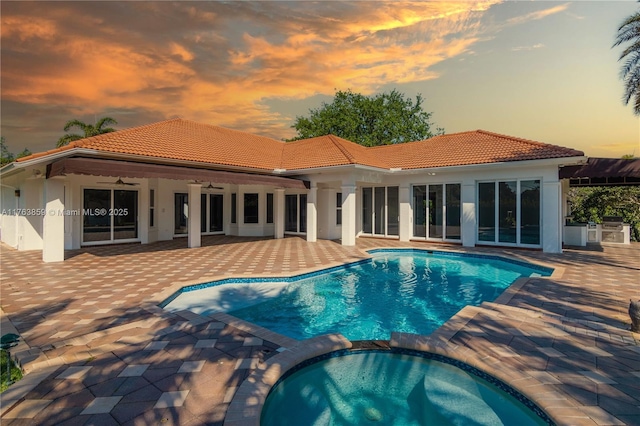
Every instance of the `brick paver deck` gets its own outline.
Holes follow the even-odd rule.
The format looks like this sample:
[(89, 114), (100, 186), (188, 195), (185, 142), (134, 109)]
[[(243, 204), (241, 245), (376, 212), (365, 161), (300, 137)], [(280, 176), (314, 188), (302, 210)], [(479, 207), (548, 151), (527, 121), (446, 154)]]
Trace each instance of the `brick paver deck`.
[[(415, 247), (462, 251), (460, 246), (434, 245), (375, 239), (359, 239), (357, 247), (343, 247), (331, 240), (308, 243), (298, 237), (279, 240), (230, 237), (204, 237), (201, 249), (187, 249), (185, 238), (148, 245), (122, 245), (69, 251), (64, 263), (44, 264), (40, 252), (20, 252), (1, 246), (2, 335), (14, 326), (25, 341), (15, 349), (29, 374), (2, 395), (2, 425), (33, 424), (222, 424), (235, 392), (256, 367), (298, 342), (252, 326), (223, 314), (205, 318), (185, 311), (173, 315), (154, 306), (160, 294), (183, 283), (202, 282), (230, 276), (270, 276), (297, 273), (366, 258), (365, 250), (380, 247)], [(627, 247), (602, 246), (591, 250), (567, 250), (559, 256), (534, 251), (479, 248), (465, 251), (494, 253), (553, 265), (564, 270), (558, 279), (531, 279), (516, 291), (510, 291), (495, 302), (464, 309), (432, 336), (462, 354), (467, 353), (532, 397), (561, 424), (640, 424), (640, 336), (629, 333), (628, 299), (640, 297), (640, 244)]]

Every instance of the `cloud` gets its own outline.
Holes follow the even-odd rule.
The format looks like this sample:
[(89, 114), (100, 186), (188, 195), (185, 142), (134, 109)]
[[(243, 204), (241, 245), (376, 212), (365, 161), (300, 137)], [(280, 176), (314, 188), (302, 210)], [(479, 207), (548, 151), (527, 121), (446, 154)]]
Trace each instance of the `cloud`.
[(566, 2), (565, 4), (559, 5), (541, 10), (529, 13), (519, 16), (511, 18), (506, 21), (506, 24), (510, 26), (515, 25), (521, 24), (529, 21), (542, 19), (548, 16), (565, 11), (566, 11), (570, 4)]
[[(2, 104), (51, 115), (58, 104), (60, 126), (71, 117), (126, 113), (126, 122), (136, 113), (142, 118), (178, 116), (280, 138), (289, 136), (292, 117), (272, 111), (265, 101), (273, 98), (302, 99), (318, 94), (332, 94), (334, 89), (350, 89), (368, 94), (391, 82), (398, 84), (438, 78), (434, 65), (467, 52), (482, 38), (482, 14), (499, 0), (471, 2), (368, 3), (364, 2), (326, 2), (320, 7), (312, 2), (232, 2), (228, 3), (110, 2), (42, 2), (37, 9), (19, 2), (2, 2)], [(3, 116), (17, 118), (3, 107)]]
[(512, 51), (528, 51), (545, 47), (544, 44), (540, 43), (535, 44), (530, 46), (519, 46), (511, 48)]

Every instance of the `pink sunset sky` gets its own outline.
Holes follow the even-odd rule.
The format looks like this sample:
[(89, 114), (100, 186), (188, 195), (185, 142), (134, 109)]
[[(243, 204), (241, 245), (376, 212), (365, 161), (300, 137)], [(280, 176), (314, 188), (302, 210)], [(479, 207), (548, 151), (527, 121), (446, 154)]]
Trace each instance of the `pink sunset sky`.
[(1, 2), (1, 131), (10, 150), (15, 153), (27, 147), (34, 152), (54, 148), (67, 120), (76, 118), (89, 123), (105, 115), (117, 119), (119, 129), (179, 117), (282, 139), (294, 136), (293, 119), (331, 100), (335, 91), (348, 89), (368, 95), (395, 89), (411, 97), (421, 93), (434, 123), (448, 133), (481, 129), (579, 149), (591, 156), (619, 157), (625, 154), (640, 155), (640, 121), (622, 101), (623, 86), (619, 76), (621, 48), (612, 48), (618, 25), (639, 8), (634, 1), (524, 2), (490, 0), (455, 2), (268, 2), (9, 2)]

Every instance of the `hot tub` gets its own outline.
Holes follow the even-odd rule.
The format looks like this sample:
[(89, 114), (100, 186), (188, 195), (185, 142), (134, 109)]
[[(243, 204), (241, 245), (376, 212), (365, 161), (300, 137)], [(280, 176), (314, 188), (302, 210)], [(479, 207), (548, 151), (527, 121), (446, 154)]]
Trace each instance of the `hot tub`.
[(267, 398), (260, 417), (262, 426), (337, 425), (392, 425), (396, 426), (431, 425), (542, 425), (553, 424), (552, 420), (535, 404), (507, 385), (481, 371), (455, 360), (435, 354), (404, 350), (346, 350), (326, 354), (307, 361), (288, 371), (273, 387)]

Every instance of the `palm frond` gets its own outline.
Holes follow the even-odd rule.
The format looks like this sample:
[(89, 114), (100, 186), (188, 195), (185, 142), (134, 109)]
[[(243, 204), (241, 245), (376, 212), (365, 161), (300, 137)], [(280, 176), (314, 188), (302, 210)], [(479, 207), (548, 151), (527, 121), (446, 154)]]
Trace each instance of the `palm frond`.
[(623, 98), (623, 103), (628, 104), (629, 100), (635, 95), (640, 95), (640, 67), (636, 67), (632, 72), (628, 73), (624, 81), (625, 87)]
[(618, 29), (618, 33), (616, 37), (616, 41), (614, 42), (613, 47), (615, 47), (623, 43), (625, 43), (639, 37), (640, 35), (640, 11), (628, 18), (622, 23)]
[(61, 137), (58, 141), (56, 145), (57, 148), (67, 145), (71, 142), (77, 140), (84, 138), (80, 135), (76, 134), (65, 134), (65, 135)]
[(68, 121), (63, 129), (66, 133), (67, 132), (73, 127), (77, 127), (86, 133), (86, 130), (88, 126), (87, 124), (79, 120), (75, 119)]
[(624, 50), (618, 59), (621, 60), (632, 53), (636, 53), (640, 52), (640, 38), (639, 36), (638, 40)]
[(640, 23), (640, 11), (638, 11), (627, 18), (621, 23), (618, 29), (618, 31), (622, 30), (624, 27)]
[(96, 122), (95, 127), (95, 128), (99, 135), (101, 133), (105, 133), (104, 130), (106, 129), (102, 129), (103, 126), (108, 125), (116, 125), (118, 124), (116, 120), (111, 117), (106, 116), (102, 118)]
[(630, 56), (625, 62), (621, 68), (620, 73), (620, 78), (625, 79), (628, 74), (631, 73), (633, 69), (640, 66), (640, 50), (629, 55)]

